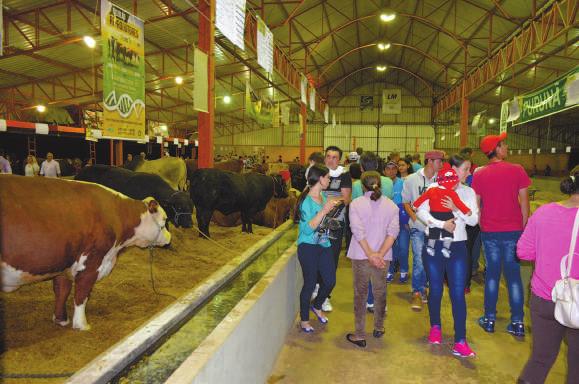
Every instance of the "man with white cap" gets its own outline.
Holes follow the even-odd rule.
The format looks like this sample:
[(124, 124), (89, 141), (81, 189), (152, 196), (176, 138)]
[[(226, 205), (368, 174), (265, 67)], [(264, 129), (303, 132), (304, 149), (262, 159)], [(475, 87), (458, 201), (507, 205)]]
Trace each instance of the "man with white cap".
[(474, 175), (472, 186), (476, 194), (480, 209), (480, 217), (481, 237), (485, 252), (486, 262), (485, 291), (484, 303), (485, 313), (479, 320), (479, 324), (485, 331), (490, 333), (494, 332), (496, 317), (496, 308), (501, 271), (503, 268), (509, 293), (509, 300), (511, 311), (511, 321), (507, 328), (507, 332), (519, 337), (524, 336), (523, 312), (524, 296), (521, 278), (519, 261), (516, 255), (517, 242), (528, 220), (530, 210), (528, 188), (531, 182), (522, 166), (505, 161), (508, 153), (508, 147), (506, 143), (507, 134), (504, 132), (499, 135), (488, 135), (481, 140), (480, 147), (481, 151), (487, 155), (489, 162), (486, 166), (478, 168)]
[(422, 309), (422, 304), (428, 302), (426, 288), (427, 282), (427, 278), (422, 261), (422, 254), (424, 246), (425, 232), (425, 223), (418, 218), (411, 205), (421, 194), (425, 192), (430, 184), (435, 182), (436, 174), (442, 167), (445, 154), (443, 151), (433, 150), (425, 153), (425, 166), (405, 179), (402, 194), (402, 198), (405, 209), (409, 215), (410, 237), (413, 257), (412, 268), (412, 289), (413, 293), (412, 304), (412, 309), (419, 311)]

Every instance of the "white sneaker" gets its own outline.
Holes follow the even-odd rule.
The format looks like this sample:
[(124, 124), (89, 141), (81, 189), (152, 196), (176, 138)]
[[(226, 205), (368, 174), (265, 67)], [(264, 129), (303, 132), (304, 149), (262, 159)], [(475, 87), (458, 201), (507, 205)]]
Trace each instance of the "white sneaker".
[(329, 299), (330, 298), (326, 298), (323, 304), (322, 305), (322, 311), (326, 312), (330, 312), (334, 309), (333, 308)]
[(316, 284), (316, 285), (311, 297), (311, 301), (313, 301), (317, 296), (319, 288), (319, 284)]

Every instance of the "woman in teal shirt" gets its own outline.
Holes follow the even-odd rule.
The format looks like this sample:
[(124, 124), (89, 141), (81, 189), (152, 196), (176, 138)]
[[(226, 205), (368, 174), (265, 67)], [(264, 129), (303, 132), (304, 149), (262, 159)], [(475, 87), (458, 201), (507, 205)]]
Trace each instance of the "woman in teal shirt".
[[(298, 257), (302, 270), (304, 283), (300, 295), (300, 305), (301, 329), (308, 333), (315, 331), (309, 322), (309, 312), (311, 308), (321, 324), (325, 324), (329, 321), (323, 314), (321, 307), (335, 285), (336, 277), (336, 272), (330, 247), (330, 243), (327, 232), (320, 233), (317, 229), (323, 218), (336, 204), (339, 200), (327, 200), (322, 191), (329, 185), (329, 169), (323, 165), (315, 164), (309, 170), (307, 178), (307, 184), (296, 205), (294, 221), (299, 223), (298, 248)], [(310, 300), (318, 278), (318, 273), (321, 277), (321, 283), (318, 293), (310, 308)]]

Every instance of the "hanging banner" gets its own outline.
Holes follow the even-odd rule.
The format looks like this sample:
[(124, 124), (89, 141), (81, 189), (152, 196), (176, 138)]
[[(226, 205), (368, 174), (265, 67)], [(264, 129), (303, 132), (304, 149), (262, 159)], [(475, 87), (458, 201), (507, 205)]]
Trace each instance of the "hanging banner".
[(502, 133), (507, 131), (507, 121), (509, 113), (509, 100), (504, 100), (501, 106), (500, 125), (500, 133)]
[(244, 35), (245, 27), (246, 5), (246, 0), (216, 0), (215, 17), (215, 25), (227, 39), (228, 39), (236, 46), (244, 50)]
[(367, 108), (373, 109), (373, 96), (360, 96), (360, 110), (363, 110)]
[(299, 134), (302, 135), (303, 135), (304, 131), (304, 120), (302, 115), (300, 112), (299, 117)]
[(281, 116), (281, 123), (285, 126), (289, 126), (290, 122), (291, 104), (288, 102), (281, 104), (281, 112), (280, 110)]
[(274, 103), (272, 114), (272, 124), (273, 128), (279, 128), (280, 126), (280, 104), (278, 103)]
[(197, 48), (195, 48), (194, 53), (194, 95), (193, 93), (194, 101), (194, 110), (202, 112), (208, 113), (208, 55), (204, 52)]
[(401, 97), (401, 89), (383, 89), (383, 103), (382, 114), (402, 114)]
[(307, 105), (307, 87), (308, 83), (307, 78), (303, 75), (301, 75), (300, 85), (301, 101), (303, 103)]
[(266, 24), (262, 19), (257, 16), (257, 60), (259, 65), (263, 68), (269, 73), (273, 73), (273, 33), (269, 29)]
[(336, 116), (334, 112), (332, 115), (332, 128), (336, 128)]
[(3, 56), (3, 42), (4, 37), (3, 18), (3, 0), (0, 0), (0, 56)]
[(142, 20), (106, 0), (101, 0), (101, 34), (103, 46), (103, 102), (104, 106), (103, 117), (103, 137), (137, 140), (141, 140), (145, 133), (145, 73), (144, 50), (144, 25)]
[(327, 104), (325, 104), (324, 111), (324, 121), (327, 125), (329, 122), (329, 105)]
[(268, 99), (263, 98), (256, 94), (247, 81), (246, 84), (246, 91), (245, 110), (248, 116), (250, 117), (262, 127), (271, 127), (273, 118), (274, 102)]
[(316, 92), (315, 88), (311, 88), (310, 90), (309, 99), (309, 106), (311, 110), (311, 111), (315, 112), (316, 110)]
[(534, 92), (516, 97), (514, 102), (517, 106), (512, 109), (518, 108), (520, 115), (513, 123), (515, 125), (546, 117), (559, 112), (575, 107), (579, 104), (579, 67), (576, 68), (542, 88)]

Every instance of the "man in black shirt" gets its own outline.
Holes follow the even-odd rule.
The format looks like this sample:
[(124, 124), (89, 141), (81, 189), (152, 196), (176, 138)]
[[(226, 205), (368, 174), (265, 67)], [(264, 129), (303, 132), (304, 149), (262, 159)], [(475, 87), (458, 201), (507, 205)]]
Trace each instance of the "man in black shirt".
[[(336, 146), (330, 146), (326, 148), (324, 162), (330, 171), (330, 182), (328, 187), (325, 192), (328, 199), (336, 199), (343, 200), (347, 207), (351, 200), (352, 182), (350, 175), (343, 166), (339, 165), (343, 153), (341, 149)], [(347, 211), (343, 210), (339, 218), (342, 223), (342, 229), (335, 232), (330, 241), (336, 269), (338, 265), (339, 256), (341, 249), (344, 232), (347, 222)], [(332, 310), (332, 307), (328, 297), (322, 306), (322, 310), (328, 312)]]

